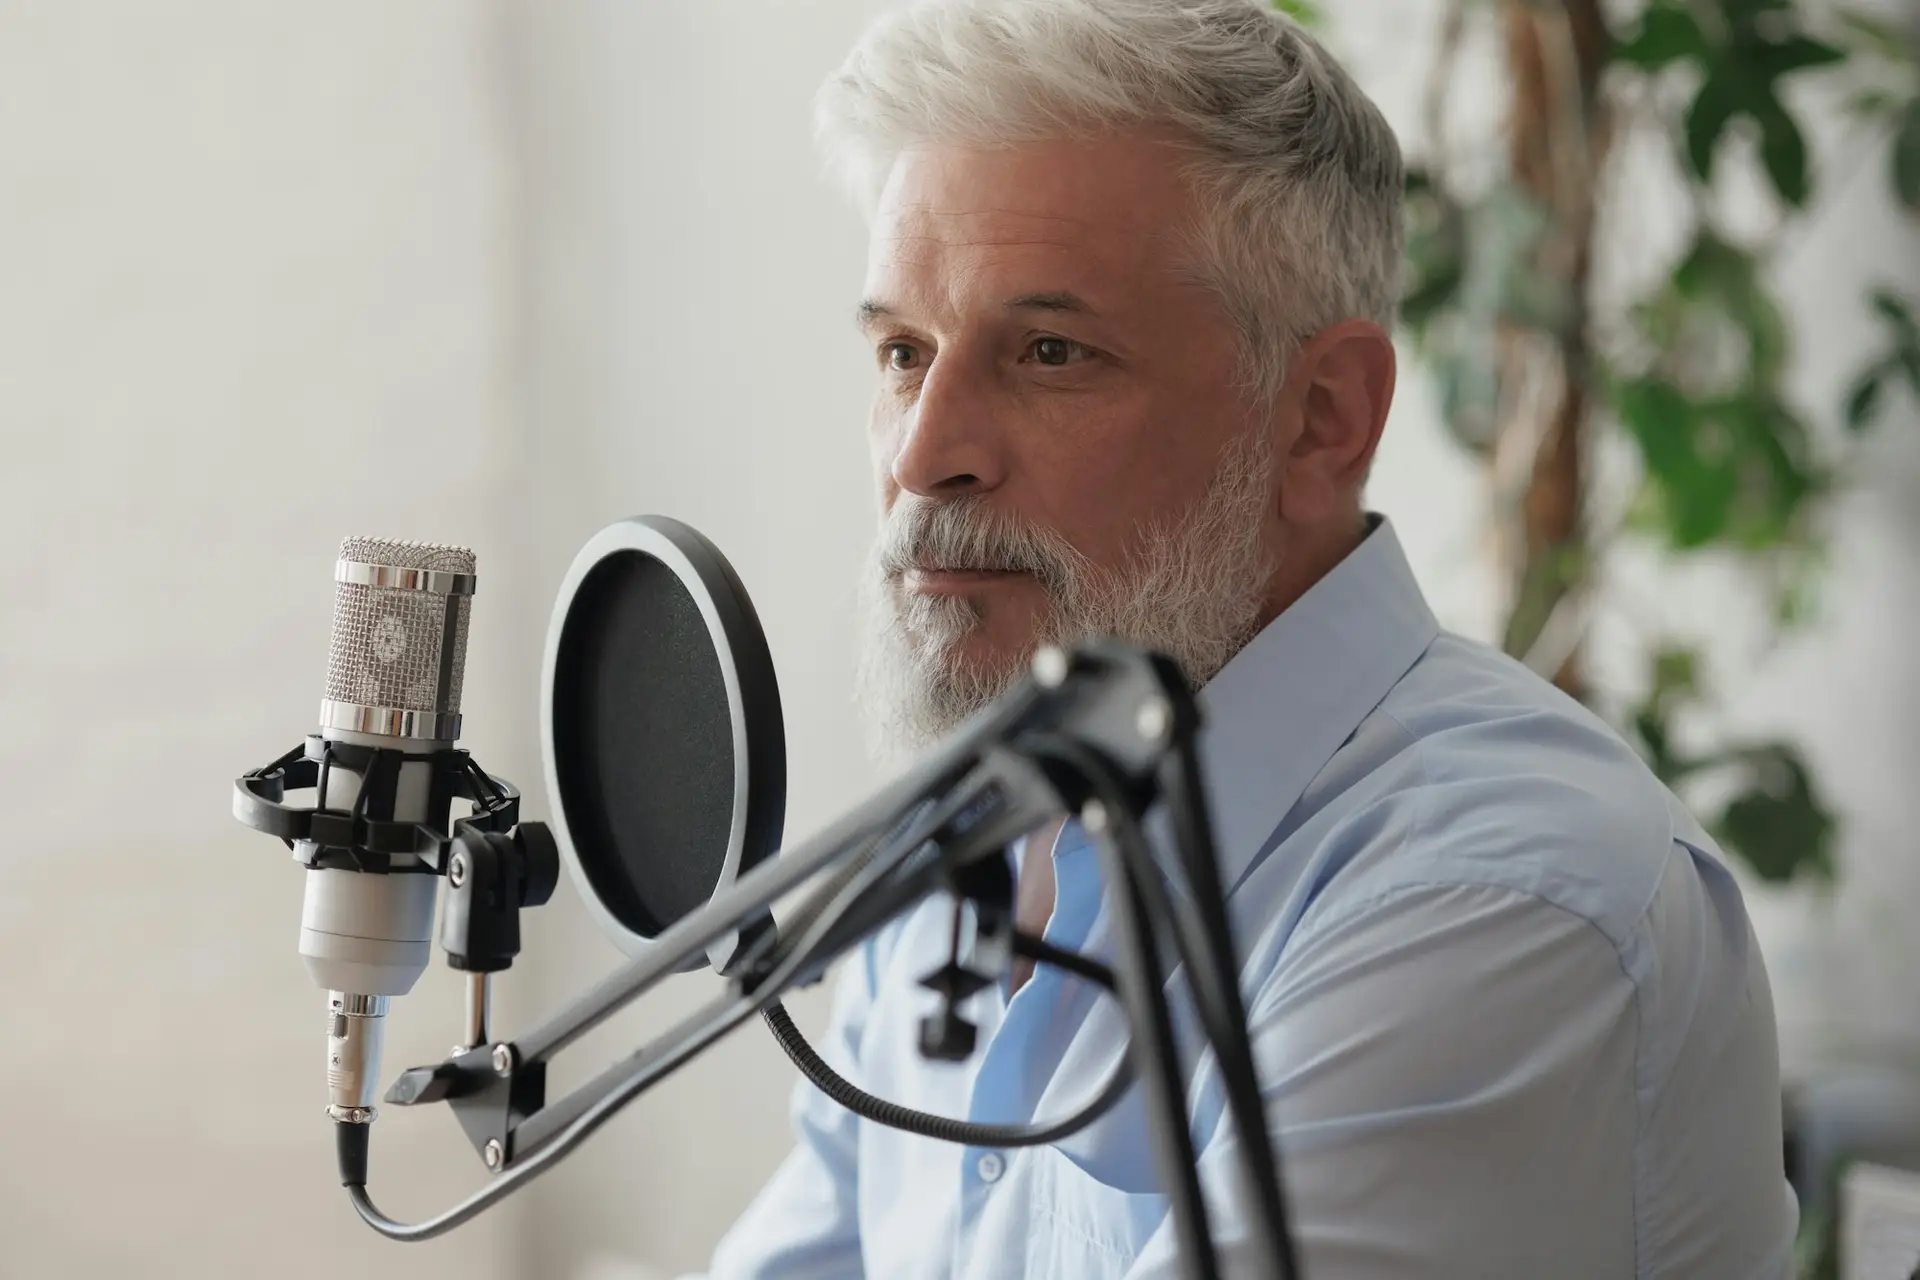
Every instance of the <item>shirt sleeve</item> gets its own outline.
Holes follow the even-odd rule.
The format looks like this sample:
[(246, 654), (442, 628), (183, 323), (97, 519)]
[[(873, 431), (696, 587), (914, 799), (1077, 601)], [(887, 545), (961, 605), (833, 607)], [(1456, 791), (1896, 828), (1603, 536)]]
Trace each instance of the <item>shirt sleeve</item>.
[[(1301, 1273), (1312, 1280), (1396, 1280), (1401, 1276), (1629, 1278), (1635, 1269), (1636, 999), (1613, 944), (1588, 922), (1526, 893), (1476, 884), (1402, 888), (1302, 927), (1248, 1012)], [(1251, 1278), (1231, 1119), (1224, 1114), (1199, 1160), (1223, 1276)], [(1180, 1274), (1170, 1218), (1145, 1247), (1127, 1280), (1170, 1280)]]
[[(864, 1275), (858, 1227), (858, 1118), (802, 1078), (793, 1090), (792, 1113), (798, 1144), (722, 1240), (713, 1257), (708, 1280), (852, 1280)], [(843, 969), (836, 982), (834, 1004), (827, 1034), (815, 1047), (837, 1072), (856, 1079), (860, 1045), (875, 992), (875, 943), (871, 938)]]

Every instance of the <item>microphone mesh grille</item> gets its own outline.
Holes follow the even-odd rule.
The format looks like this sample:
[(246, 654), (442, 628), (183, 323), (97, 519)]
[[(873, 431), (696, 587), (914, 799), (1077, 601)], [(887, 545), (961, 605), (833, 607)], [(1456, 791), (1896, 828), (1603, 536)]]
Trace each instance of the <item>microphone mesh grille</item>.
[[(325, 698), (336, 702), (417, 712), (459, 714), (471, 597), (337, 582)], [(463, 547), (351, 537), (342, 542), (340, 561), (469, 574), (475, 573), (475, 554)]]
[(434, 571), (472, 574), (475, 570), (475, 555), (470, 549), (453, 545), (388, 540), (360, 537), (349, 537), (343, 541), (339, 557), (341, 561)]

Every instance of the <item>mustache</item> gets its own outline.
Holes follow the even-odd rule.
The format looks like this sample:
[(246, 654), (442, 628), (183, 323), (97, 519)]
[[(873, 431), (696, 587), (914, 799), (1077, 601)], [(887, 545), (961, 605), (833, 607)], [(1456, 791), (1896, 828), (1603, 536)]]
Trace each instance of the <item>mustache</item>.
[(1085, 564), (1085, 558), (1058, 534), (995, 510), (978, 496), (940, 501), (910, 500), (897, 503), (882, 529), (878, 551), (880, 571), (891, 580), (912, 569), (1027, 573), (1051, 589), (1073, 581)]

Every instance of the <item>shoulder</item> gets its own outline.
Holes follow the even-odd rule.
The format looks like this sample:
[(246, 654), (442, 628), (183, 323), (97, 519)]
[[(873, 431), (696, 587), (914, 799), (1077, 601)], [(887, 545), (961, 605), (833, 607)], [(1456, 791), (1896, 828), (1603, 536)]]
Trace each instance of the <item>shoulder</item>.
[(1593, 713), (1513, 660), (1486, 646), (1444, 632), (1327, 765), (1301, 802), (1321, 814), (1323, 869), (1313, 915), (1424, 887), (1483, 887), (1510, 891), (1590, 923), (1616, 945), (1623, 947), (1650, 905), (1689, 819), (1632, 748)]

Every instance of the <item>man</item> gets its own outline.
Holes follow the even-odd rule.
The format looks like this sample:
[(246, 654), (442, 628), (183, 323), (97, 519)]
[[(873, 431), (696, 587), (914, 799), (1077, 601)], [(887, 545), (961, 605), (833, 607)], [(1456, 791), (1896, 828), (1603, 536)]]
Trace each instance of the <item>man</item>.
[[(862, 689), (886, 748), (921, 751), (1008, 685), (1042, 642), (1110, 632), (1169, 653), (1200, 689), (1208, 786), (1253, 1040), (1306, 1277), (1783, 1277), (1797, 1213), (1783, 1174), (1775, 1035), (1768, 984), (1736, 888), (1704, 834), (1605, 725), (1514, 662), (1436, 627), (1387, 520), (1365, 512), (1360, 493), (1392, 399), (1402, 163), (1390, 129), (1345, 73), (1295, 24), (1247, 0), (951, 0), (890, 13), (821, 93), (822, 134), (871, 212), (871, 254), (859, 317), (878, 371), (870, 435), (883, 520)], [(1180, 1273), (1138, 1088), (1114, 1113), (1057, 1146), (1001, 1151), (945, 1145), (865, 1124), (805, 1086), (797, 1094), (798, 1147), (717, 1250), (714, 1277), (1162, 1277)], [(928, 997), (917, 981), (946, 957), (948, 908), (932, 902), (873, 939), (844, 969), (826, 1054), (865, 1089), (921, 1110), (994, 1123), (1059, 1117), (1078, 1106), (1123, 1050), (1127, 1029), (1109, 1001), (1055, 970), (1020, 971), (973, 1002), (982, 1047), (965, 1065), (926, 1062), (914, 1046)], [(1111, 956), (1109, 910), (1088, 836), (1070, 821), (1012, 847), (1022, 926), (1075, 951)], [(1247, 1236), (1214, 1065), (1191, 1064), (1188, 1106), (1215, 1228), (1228, 1253)]]

